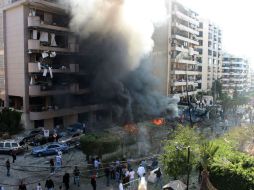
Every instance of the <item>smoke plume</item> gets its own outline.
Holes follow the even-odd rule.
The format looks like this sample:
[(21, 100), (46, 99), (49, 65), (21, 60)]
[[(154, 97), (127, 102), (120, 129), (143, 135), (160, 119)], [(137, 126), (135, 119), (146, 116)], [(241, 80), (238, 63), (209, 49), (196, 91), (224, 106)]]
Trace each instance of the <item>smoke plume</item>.
[(135, 121), (146, 116), (152, 116), (159, 115), (167, 110), (171, 110), (172, 113), (175, 114), (176, 101), (163, 96), (156, 92), (155, 87), (158, 83), (151, 73), (152, 65), (149, 58), (149, 55), (153, 48), (154, 43), (152, 37), (154, 30), (154, 23), (160, 21), (161, 18), (165, 17), (166, 10), (164, 0), (72, 0), (66, 1), (69, 4), (71, 17), (70, 28), (81, 37), (82, 42), (81, 49), (87, 54), (85, 62), (89, 62), (90, 68), (89, 72), (94, 74), (91, 88), (98, 99), (111, 104), (115, 113), (119, 119), (124, 119), (125, 122), (130, 121)]

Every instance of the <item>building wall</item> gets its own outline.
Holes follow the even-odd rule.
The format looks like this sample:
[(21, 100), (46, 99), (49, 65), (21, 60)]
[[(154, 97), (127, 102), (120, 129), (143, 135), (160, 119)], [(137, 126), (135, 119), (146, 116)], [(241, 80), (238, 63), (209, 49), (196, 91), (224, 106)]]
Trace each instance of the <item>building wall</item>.
[(5, 47), (6, 51), (6, 57), (7, 65), (6, 63), (7, 69), (6, 67), (8, 79), (7, 82), (7, 94), (12, 96), (16, 96), (25, 97), (25, 91), (26, 87), (25, 84), (25, 73), (24, 69), (25, 61), (24, 38), (25, 35), (24, 30), (24, 11), (25, 11), (23, 6), (19, 6), (11, 9), (6, 12), (5, 16), (6, 20), (5, 23), (6, 33), (5, 31), (6, 38), (6, 42)]
[(250, 87), (250, 83), (248, 82), (249, 78), (249, 64), (247, 59), (243, 57), (229, 54), (224, 54), (223, 59), (223, 63), (222, 67), (223, 71), (222, 80), (223, 91), (230, 94), (231, 95), (233, 95), (234, 91), (236, 90), (240, 93), (248, 91)]

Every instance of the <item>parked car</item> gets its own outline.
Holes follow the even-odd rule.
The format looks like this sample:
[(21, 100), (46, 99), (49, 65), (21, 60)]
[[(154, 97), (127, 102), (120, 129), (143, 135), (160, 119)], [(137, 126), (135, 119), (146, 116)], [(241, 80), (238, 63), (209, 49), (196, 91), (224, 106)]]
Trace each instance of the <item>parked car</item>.
[(68, 145), (78, 145), (80, 140), (80, 138), (82, 134), (80, 133), (73, 133), (75, 134), (68, 135), (59, 139), (58, 142), (61, 143), (66, 143)]
[(76, 123), (72, 125), (71, 125), (68, 127), (67, 128), (68, 131), (72, 133), (80, 132), (81, 134), (83, 132), (84, 128), (83, 129), (83, 124), (81, 123)]
[(17, 154), (24, 152), (25, 148), (25, 147), (20, 145), (19, 142), (20, 141), (12, 140), (3, 140), (5, 141), (0, 141), (0, 153), (11, 154), (11, 153), (14, 149), (16, 151), (16, 155)]
[(64, 153), (65, 152), (67, 152), (69, 148), (67, 144), (57, 143), (50, 143), (45, 145), (32, 148), (32, 155), (40, 157), (41, 156), (52, 155), (56, 154), (60, 151)]

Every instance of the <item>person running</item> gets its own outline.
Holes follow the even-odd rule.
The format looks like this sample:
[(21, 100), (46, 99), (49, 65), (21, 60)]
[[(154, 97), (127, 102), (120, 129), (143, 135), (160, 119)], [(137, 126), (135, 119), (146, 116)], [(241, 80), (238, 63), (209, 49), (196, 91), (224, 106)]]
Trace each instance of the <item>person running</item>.
[(93, 190), (96, 190), (96, 174), (94, 171), (94, 173), (91, 177), (91, 184), (93, 188)]
[(69, 185), (70, 177), (69, 173), (65, 173), (63, 177), (63, 182), (65, 186), (65, 190), (69, 190)]
[(10, 162), (8, 158), (6, 162), (7, 175), (9, 178), (10, 174)]
[(46, 180), (45, 186), (47, 189), (48, 190), (53, 190), (54, 186), (54, 183), (50, 178)]

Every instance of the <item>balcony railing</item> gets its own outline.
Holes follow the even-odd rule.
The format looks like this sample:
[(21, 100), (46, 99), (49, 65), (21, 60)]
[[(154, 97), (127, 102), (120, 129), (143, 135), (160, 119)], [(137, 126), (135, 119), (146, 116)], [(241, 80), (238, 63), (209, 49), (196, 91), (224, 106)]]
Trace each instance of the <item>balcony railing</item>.
[(39, 16), (28, 16), (28, 27), (41, 28), (52, 30), (56, 30), (65, 32), (69, 32), (70, 31), (69, 28), (55, 25), (52, 25), (46, 24), (42, 21), (41, 20)]
[[(61, 66), (63, 67), (58, 68), (54, 68), (54, 64), (53, 66), (52, 71), (54, 73), (75, 73), (79, 72), (79, 64), (69, 64), (69, 67)], [(34, 63), (30, 62), (29, 64), (28, 62), (28, 72), (31, 73), (39, 73), (43, 72), (43, 69), (39, 70), (38, 63)]]
[(80, 106), (76, 106), (68, 108), (62, 108), (60, 109), (55, 106), (49, 106), (48, 105), (47, 110), (43, 111), (43, 109), (40, 109), (41, 105), (36, 109), (31, 109), (30, 114), (30, 119), (33, 120), (38, 120), (49, 119), (57, 117), (60, 117), (68, 115), (72, 115), (86, 112), (102, 110), (106, 109), (106, 106), (102, 105), (94, 105)]
[(79, 90), (79, 84), (75, 83), (74, 83), (66, 86), (60, 86), (52, 88), (47, 88), (47, 86), (39, 85), (30, 85), (29, 88), (29, 95), (32, 96), (47, 96), (52, 95), (69, 94), (77, 94), (86, 93), (90, 91), (86, 89)]
[(28, 42), (28, 49), (31, 50), (48, 51), (63, 52), (67, 52), (65, 53), (72, 52), (78, 52), (79, 50), (79, 45), (75, 43), (70, 43), (69, 42), (68, 47), (64, 48), (57, 47), (45, 46), (41, 45), (40, 40), (29, 39)]

